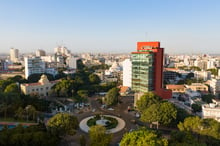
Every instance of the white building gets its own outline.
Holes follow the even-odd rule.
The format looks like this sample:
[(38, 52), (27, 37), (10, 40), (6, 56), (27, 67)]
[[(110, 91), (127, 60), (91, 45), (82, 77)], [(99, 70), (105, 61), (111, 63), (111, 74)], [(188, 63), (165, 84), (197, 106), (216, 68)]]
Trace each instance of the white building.
[(130, 59), (125, 59), (123, 62), (123, 86), (131, 87), (131, 83), (132, 73), (132, 64)]
[(215, 79), (213, 77), (210, 81), (210, 86), (211, 92), (215, 95), (216, 95), (220, 94), (220, 79)]
[(56, 52), (54, 53), (68, 56), (70, 55), (70, 49), (69, 51), (66, 47), (62, 46), (59, 46), (53, 50)]
[(115, 61), (109, 69), (110, 72), (117, 72), (121, 71), (121, 68), (118, 62)]
[(38, 73), (36, 74), (44, 73), (45, 71), (45, 64), (41, 59), (40, 57), (34, 57), (30, 58), (26, 57), (24, 58), (25, 64), (25, 77), (26, 79), (32, 74)]
[(10, 60), (13, 62), (18, 62), (19, 52), (19, 50), (17, 49), (11, 48), (10, 51)]
[(216, 66), (216, 60), (214, 59), (209, 59), (207, 63), (207, 69), (215, 68)]
[(36, 56), (39, 56), (37, 57), (42, 56), (46, 56), (46, 52), (44, 50), (40, 50), (40, 49), (36, 51)]
[(70, 69), (77, 69), (77, 60), (80, 58), (77, 57), (71, 56), (66, 59), (66, 63)]
[(51, 89), (57, 82), (59, 82), (58, 80), (54, 81), (50, 81), (48, 80), (46, 75), (42, 75), (39, 81), (37, 82), (39, 83), (24, 83), (20, 85), (21, 91), (26, 95), (32, 94), (36, 94), (42, 96), (48, 96)]
[(197, 79), (203, 79), (205, 81), (209, 80), (210, 78), (211, 80), (211, 72), (209, 71), (195, 71), (194, 73), (194, 77)]
[(218, 121), (219, 123), (220, 121), (220, 105), (217, 103), (209, 103), (211, 104), (206, 104), (202, 105), (202, 117), (205, 118), (212, 118)]

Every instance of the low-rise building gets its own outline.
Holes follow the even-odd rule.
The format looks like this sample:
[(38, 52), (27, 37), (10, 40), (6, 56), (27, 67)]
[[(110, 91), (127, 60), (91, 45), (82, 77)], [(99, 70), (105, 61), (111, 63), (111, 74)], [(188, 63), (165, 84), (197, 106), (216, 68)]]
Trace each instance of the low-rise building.
[(42, 75), (40, 79), (37, 83), (24, 83), (20, 85), (21, 90), (25, 95), (36, 94), (40, 95), (41, 96), (48, 96), (51, 89), (58, 81), (59, 80), (53, 81), (49, 81), (46, 75)]
[(208, 86), (205, 85), (201, 83), (193, 83), (190, 85), (186, 85), (185, 84), (186, 88), (192, 89), (190, 90), (197, 91), (208, 92)]
[(220, 105), (217, 103), (209, 103), (211, 104), (206, 104), (202, 105), (202, 117), (205, 118), (211, 118), (217, 120), (219, 123), (220, 121)]
[(185, 93), (185, 89), (186, 89), (184, 85), (180, 85), (168, 84), (167, 86), (166, 84), (166, 89), (172, 90), (172, 93)]

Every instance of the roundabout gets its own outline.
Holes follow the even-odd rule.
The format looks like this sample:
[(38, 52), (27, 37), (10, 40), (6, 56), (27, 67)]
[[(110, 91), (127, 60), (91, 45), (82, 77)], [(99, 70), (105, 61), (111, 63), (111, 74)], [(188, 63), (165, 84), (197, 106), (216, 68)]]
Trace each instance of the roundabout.
[(108, 124), (110, 120), (107, 119), (112, 119), (116, 121), (117, 121), (117, 125), (113, 126), (113, 128), (105, 128), (107, 129), (107, 133), (115, 133), (121, 131), (125, 126), (125, 121), (122, 119), (118, 117), (111, 115), (102, 115), (100, 119), (95, 120), (95, 124), (89, 124), (92, 122), (88, 122), (93, 120), (97, 117), (96, 116), (92, 116), (85, 118), (80, 122), (79, 126), (81, 130), (87, 133), (89, 132), (90, 126), (96, 125), (100, 125), (105, 126)]

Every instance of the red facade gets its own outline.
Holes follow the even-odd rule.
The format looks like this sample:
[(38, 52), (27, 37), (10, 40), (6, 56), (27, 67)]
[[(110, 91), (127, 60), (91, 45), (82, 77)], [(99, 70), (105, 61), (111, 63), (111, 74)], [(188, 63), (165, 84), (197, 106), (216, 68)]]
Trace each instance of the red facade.
[[(162, 87), (163, 81), (163, 60), (164, 48), (160, 48), (160, 42), (138, 42), (137, 45), (137, 49), (138, 51), (143, 50), (148, 50), (153, 53), (154, 53), (154, 86), (155, 91), (154, 91), (156, 94), (164, 99), (168, 99), (172, 97), (172, 92), (171, 90), (167, 90)], [(146, 52), (134, 52), (137, 53), (148, 53)], [(147, 45), (147, 49), (146, 47)]]

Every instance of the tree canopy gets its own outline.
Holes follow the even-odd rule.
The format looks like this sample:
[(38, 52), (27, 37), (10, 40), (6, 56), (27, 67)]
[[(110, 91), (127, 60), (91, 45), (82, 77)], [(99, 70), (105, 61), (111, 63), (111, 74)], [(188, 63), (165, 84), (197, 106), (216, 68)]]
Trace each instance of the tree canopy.
[(60, 135), (66, 135), (64, 134), (70, 135), (74, 135), (76, 131), (76, 130), (78, 127), (78, 121), (76, 117), (74, 116), (69, 115), (71, 114), (65, 113), (60, 113), (58, 114), (57, 114), (50, 119), (49, 118), (48, 125), (49, 129), (54, 132)]
[(54, 146), (58, 145), (59, 141), (60, 141), (59, 137), (57, 137), (48, 131), (45, 125), (41, 124), (39, 125), (35, 125), (24, 128), (22, 125), (18, 125), (17, 127), (10, 129), (9, 129), (5, 127), (1, 130), (0, 131), (0, 145), (3, 146)]
[(20, 93), (20, 91), (18, 85), (15, 83), (13, 83), (9, 85), (5, 88), (4, 92), (9, 93)]
[(198, 141), (205, 143), (208, 145), (220, 145), (220, 123), (213, 119), (202, 119), (196, 116), (194, 117), (189, 117), (184, 120), (184, 122), (180, 122), (178, 125), (179, 130), (183, 132), (186, 132), (191, 133), (196, 135)]
[(150, 106), (150, 105), (158, 103), (161, 101), (161, 98), (154, 93), (152, 92), (148, 92), (146, 93), (140, 97), (140, 98), (137, 102), (136, 104), (139, 111), (142, 112)]
[(105, 103), (108, 105), (113, 105), (117, 103), (118, 103), (119, 98), (118, 100), (119, 94), (119, 89), (115, 87), (111, 89), (110, 89), (106, 95), (105, 98)]
[(158, 134), (154, 131), (143, 128), (138, 130), (137, 130), (124, 134), (122, 139), (120, 143), (120, 146), (168, 146), (168, 143), (167, 139), (160, 137), (162, 136)]
[(96, 125), (91, 127), (90, 126), (89, 135), (91, 143), (91, 146), (108, 146), (112, 138), (112, 135), (110, 134), (106, 134), (106, 128), (100, 125)]
[(158, 121), (160, 124), (165, 125), (169, 125), (175, 121), (177, 117), (177, 110), (175, 106), (171, 103), (167, 102), (162, 102), (160, 103), (151, 105), (149, 108), (145, 109), (142, 113), (141, 120), (144, 122), (154, 122)]
[(98, 75), (94, 74), (90, 74), (89, 77), (89, 82), (92, 84), (99, 84), (101, 80), (100, 79)]

